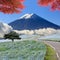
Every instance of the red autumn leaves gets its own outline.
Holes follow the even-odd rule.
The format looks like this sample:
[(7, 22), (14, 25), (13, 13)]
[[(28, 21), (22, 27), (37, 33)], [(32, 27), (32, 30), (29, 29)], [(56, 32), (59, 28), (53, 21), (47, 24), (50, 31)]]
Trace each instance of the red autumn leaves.
[(60, 10), (60, 0), (38, 0), (38, 4), (42, 6), (50, 6), (52, 10)]
[(0, 12), (6, 13), (10, 14), (8, 13), (12, 14), (13, 13), (17, 13), (21, 12), (21, 11), (24, 7), (24, 5), (22, 3), (25, 1), (23, 0), (0, 0)]
[[(17, 13), (21, 12), (21, 11), (24, 7), (23, 2), (25, 1), (23, 0), (0, 0), (0, 12), (11, 14), (13, 13)], [(38, 4), (41, 6), (50, 6), (52, 10), (60, 10), (60, 0), (38, 0)]]

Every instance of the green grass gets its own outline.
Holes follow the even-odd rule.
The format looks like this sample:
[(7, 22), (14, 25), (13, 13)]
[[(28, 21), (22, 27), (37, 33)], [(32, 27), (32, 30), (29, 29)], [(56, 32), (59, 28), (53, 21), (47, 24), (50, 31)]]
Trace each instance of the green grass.
[(56, 53), (53, 48), (49, 47), (51, 46), (46, 45), (47, 50), (46, 53), (44, 60), (57, 60)]
[(36, 41), (30, 40), (32, 41), (27, 40), (26, 41), (14, 42), (15, 43), (10, 42), (6, 42), (0, 43), (0, 60), (4, 60), (2, 59), (7, 60), (44, 60), (44, 59), (46, 52), (46, 48), (45, 44), (41, 43), (43, 42)]
[(0, 60), (4, 60), (2, 59), (7, 60), (57, 60), (56, 57), (56, 52), (53, 50), (54, 49), (49, 46), (44, 44), (44, 43), (38, 41), (30, 40), (32, 41), (28, 40), (24, 40), (26, 41), (12, 42), (14, 43), (10, 42), (4, 42), (0, 43)]

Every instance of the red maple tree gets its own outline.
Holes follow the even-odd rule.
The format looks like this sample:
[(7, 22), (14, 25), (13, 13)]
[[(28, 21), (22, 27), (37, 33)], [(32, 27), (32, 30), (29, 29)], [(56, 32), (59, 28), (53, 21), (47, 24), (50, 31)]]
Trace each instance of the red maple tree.
[(60, 0), (38, 0), (38, 4), (41, 6), (51, 6), (51, 9), (54, 10), (60, 10)]
[(21, 12), (21, 11), (24, 7), (24, 5), (22, 3), (25, 1), (23, 0), (0, 0), (0, 12), (11, 14), (13, 13), (17, 13)]
[[(11, 14), (13, 13), (17, 13), (21, 12), (21, 11), (24, 7), (23, 3), (24, 1), (24, 0), (0, 0), (0, 12)], [(60, 10), (60, 0), (38, 0), (38, 4), (41, 6), (51, 6), (51, 9), (54, 10)]]

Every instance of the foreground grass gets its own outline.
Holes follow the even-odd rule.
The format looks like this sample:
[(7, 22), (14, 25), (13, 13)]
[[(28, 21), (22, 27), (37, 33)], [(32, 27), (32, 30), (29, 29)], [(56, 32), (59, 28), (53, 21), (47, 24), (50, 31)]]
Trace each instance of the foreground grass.
[(30, 40), (32, 41), (25, 40), (27, 41), (13, 42), (15, 43), (10, 42), (0, 43), (0, 60), (44, 60), (44, 59), (46, 52), (46, 48), (45, 44), (41, 43), (43, 42), (36, 41)]
[(56, 53), (53, 48), (49, 47), (51, 46), (46, 45), (47, 50), (46, 53), (44, 60), (57, 60)]

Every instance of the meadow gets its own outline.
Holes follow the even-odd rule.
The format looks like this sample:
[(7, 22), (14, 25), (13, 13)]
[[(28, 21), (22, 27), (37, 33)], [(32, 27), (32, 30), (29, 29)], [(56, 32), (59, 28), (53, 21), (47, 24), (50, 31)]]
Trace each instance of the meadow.
[(44, 60), (44, 59), (46, 52), (46, 45), (41, 42), (32, 40), (31, 41), (29, 40), (26, 40), (24, 41), (11, 42), (4, 42), (0, 43), (0, 60)]

